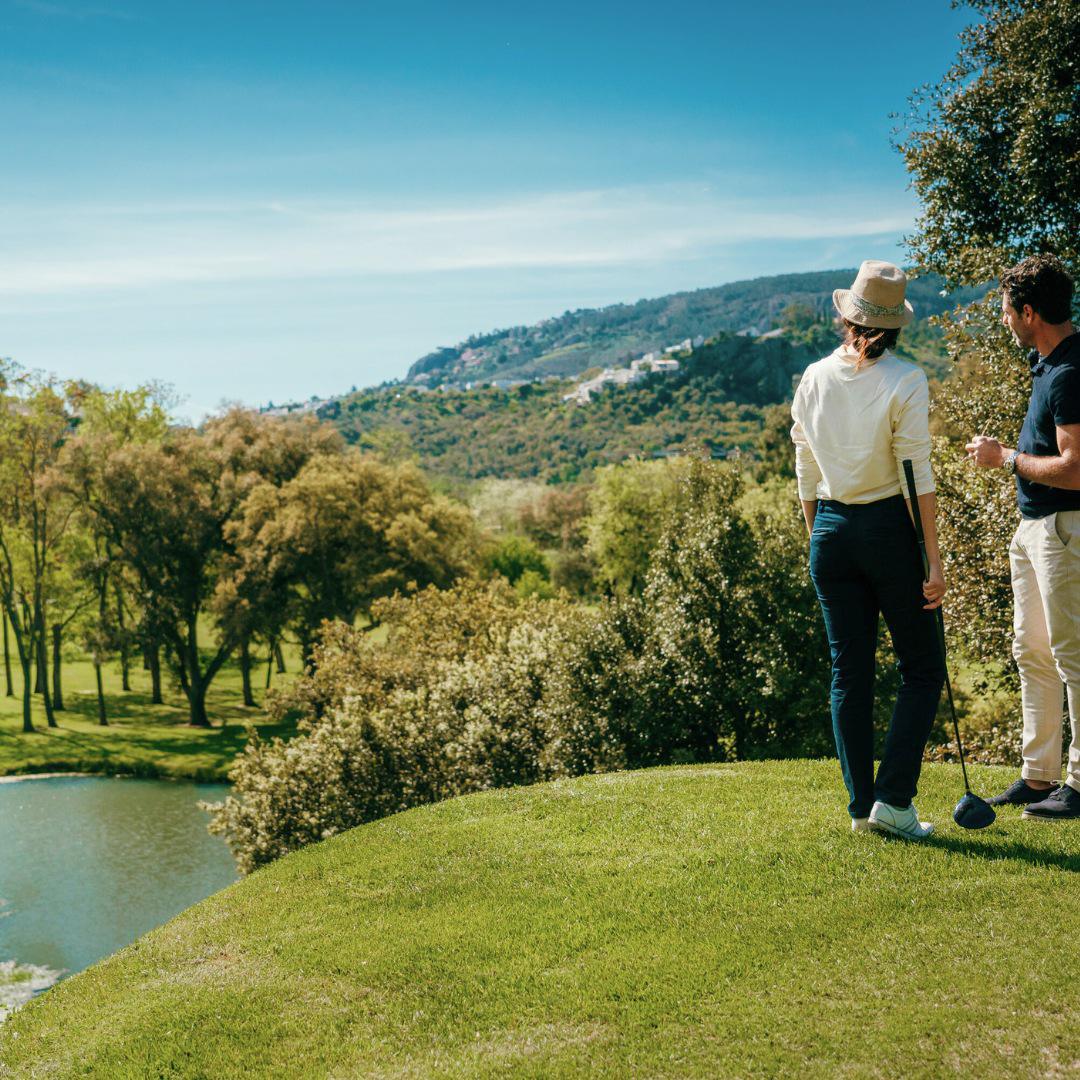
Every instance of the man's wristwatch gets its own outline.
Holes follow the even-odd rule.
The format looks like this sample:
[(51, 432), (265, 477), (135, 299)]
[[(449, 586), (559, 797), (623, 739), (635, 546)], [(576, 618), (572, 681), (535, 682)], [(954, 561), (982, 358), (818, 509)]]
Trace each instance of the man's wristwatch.
[(1019, 451), (1014, 449), (1005, 456), (1003, 463), (1003, 467), (1008, 475), (1015, 475), (1016, 471), (1016, 461)]

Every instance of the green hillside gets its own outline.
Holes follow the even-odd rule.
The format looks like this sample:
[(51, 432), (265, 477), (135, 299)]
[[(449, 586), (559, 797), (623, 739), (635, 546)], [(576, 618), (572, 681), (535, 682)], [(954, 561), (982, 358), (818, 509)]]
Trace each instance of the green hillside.
[[(851, 285), (856, 269), (770, 276), (596, 309), (578, 309), (536, 324), (476, 334), (456, 346), (437, 349), (416, 361), (409, 369), (407, 381), (422, 381), (431, 386), (496, 378), (511, 380), (575, 375), (593, 366), (605, 366), (697, 336), (710, 337), (721, 331), (761, 334), (779, 325), (784, 310), (794, 304), (831, 318), (833, 290)], [(948, 298), (941, 296), (942, 281), (933, 274), (910, 281), (908, 294), (920, 319), (972, 298), (979, 291), (967, 289)]]
[[(948, 818), (961, 783), (956, 766), (927, 766), (919, 807), (941, 830), (923, 847), (849, 832), (836, 762), (795, 761), (669, 768), (585, 777), (529, 788), (491, 791), (413, 810), (348, 832), (274, 863), (34, 1001), (0, 1029), (0, 1074), (18, 1077), (198, 1078), (493, 1077), (961, 1077), (1074, 1075), (1080, 1064), (1080, 1010), (1070, 977), (1057, 977), (1080, 911), (1078, 827), (1025, 822), (1009, 810), (985, 833), (963, 833)], [(986, 792), (1012, 779), (1011, 770), (975, 768), (973, 782)]]
[(363, 445), (408, 447), (431, 473), (457, 478), (533, 477), (548, 481), (573, 480), (602, 464), (623, 460), (631, 454), (650, 455), (683, 449), (690, 443), (704, 445), (719, 453), (753, 446), (762, 425), (762, 407), (790, 397), (792, 378), (812, 356), (783, 339), (756, 340), (732, 335), (723, 335), (682, 358), (678, 374), (654, 374), (630, 387), (608, 387), (587, 405), (566, 404), (562, 399), (572, 385), (566, 382), (530, 383), (507, 390), (484, 388), (467, 391), (420, 392), (397, 388), (364, 391), (332, 403), (322, 414), (335, 420), (349, 441)]
[[(585, 405), (562, 401), (574, 384), (568, 380), (532, 382), (506, 388), (483, 386), (467, 390), (442, 388), (435, 391), (400, 385), (361, 391), (327, 403), (318, 414), (335, 422), (350, 442), (400, 453), (414, 453), (428, 472), (457, 480), (491, 477), (535, 478), (550, 482), (577, 480), (597, 467), (635, 455), (650, 456), (683, 451), (690, 445), (703, 446), (720, 455), (736, 450), (752, 453), (761, 433), (765, 407), (791, 399), (793, 379), (810, 362), (835, 347), (837, 337), (832, 328), (816, 322), (787, 336), (760, 338), (721, 333), (691, 351), (677, 354), (681, 368), (674, 374), (655, 373), (629, 386), (607, 386)], [(902, 340), (898, 353), (922, 364), (932, 377), (942, 377), (948, 365), (936, 340), (919, 330)]]

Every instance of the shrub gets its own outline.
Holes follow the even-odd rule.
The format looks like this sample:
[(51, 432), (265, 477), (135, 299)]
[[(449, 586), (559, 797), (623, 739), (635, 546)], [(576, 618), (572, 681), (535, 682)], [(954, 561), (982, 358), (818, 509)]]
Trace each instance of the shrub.
[(315, 654), (315, 667), (290, 693), (277, 697), (273, 711), (300, 710), (301, 733), (290, 742), (253, 738), (230, 772), (236, 793), (214, 808), (213, 831), (225, 834), (245, 873), (303, 844), (414, 805), (488, 787), (533, 782), (541, 776), (545, 738), (539, 704), (555, 642), (574, 614), (570, 605), (557, 601), (518, 600), (505, 583), (467, 583), (443, 592), (432, 589), (382, 604), (379, 613), (390, 629), (386, 645), (376, 645), (361, 631), (330, 623)]
[(512, 535), (497, 542), (484, 559), (485, 570), (489, 575), (500, 574), (511, 584), (516, 584), (523, 575), (530, 572), (538, 576), (545, 581), (549, 580), (550, 574), (544, 555), (533, 541), (524, 536)]
[(676, 501), (651, 560), (643, 597), (612, 600), (601, 606), (598, 616), (575, 629), (554, 668), (545, 702), (550, 740), (546, 759), (551, 770), (571, 772), (685, 760), (829, 753), (832, 743), (828, 720), (829, 659), (822, 626), (807, 568), (807, 545), (796, 500), (785, 484), (754, 491), (754, 498), (744, 498), (743, 479), (733, 466), (694, 460), (679, 485)]

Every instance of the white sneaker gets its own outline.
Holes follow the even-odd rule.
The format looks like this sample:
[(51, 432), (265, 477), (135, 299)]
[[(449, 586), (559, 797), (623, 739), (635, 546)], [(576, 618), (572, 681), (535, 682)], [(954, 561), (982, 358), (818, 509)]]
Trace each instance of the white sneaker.
[(869, 818), (869, 824), (871, 828), (908, 839), (916, 840), (928, 838), (934, 831), (933, 823), (920, 822), (913, 803), (904, 810), (877, 800), (872, 808)]
[(871, 831), (869, 818), (851, 818), (851, 826), (852, 832), (856, 833), (867, 832)]

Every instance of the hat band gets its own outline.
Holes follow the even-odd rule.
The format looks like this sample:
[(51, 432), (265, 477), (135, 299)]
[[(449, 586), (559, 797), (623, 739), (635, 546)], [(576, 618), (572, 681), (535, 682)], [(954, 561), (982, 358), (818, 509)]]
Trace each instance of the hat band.
[(898, 316), (904, 314), (904, 302), (891, 306), (878, 305), (863, 299), (853, 292), (849, 292), (849, 296), (855, 305), (862, 314), (873, 317)]

